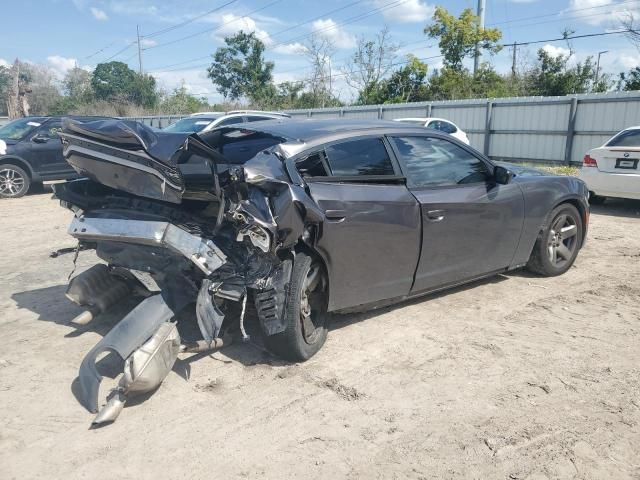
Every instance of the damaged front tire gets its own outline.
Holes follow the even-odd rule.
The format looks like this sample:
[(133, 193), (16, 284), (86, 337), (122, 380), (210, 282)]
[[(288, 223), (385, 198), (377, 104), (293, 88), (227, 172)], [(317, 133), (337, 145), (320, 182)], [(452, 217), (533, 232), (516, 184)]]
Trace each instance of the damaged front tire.
[(307, 360), (317, 353), (324, 344), (327, 337), (327, 297), (328, 287), (325, 273), (321, 264), (305, 254), (299, 252), (295, 258), (284, 312), (285, 330), (280, 333), (265, 337), (265, 343), (268, 349), (280, 357), (293, 361), (303, 361)]

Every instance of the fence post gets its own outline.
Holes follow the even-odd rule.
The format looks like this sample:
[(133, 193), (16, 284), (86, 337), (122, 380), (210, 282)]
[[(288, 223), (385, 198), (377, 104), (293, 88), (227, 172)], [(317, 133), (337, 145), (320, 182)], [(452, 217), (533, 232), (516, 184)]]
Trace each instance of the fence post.
[(575, 131), (575, 127), (577, 108), (578, 101), (577, 97), (573, 97), (571, 100), (568, 123), (565, 148), (565, 155), (564, 162), (567, 166), (571, 164), (571, 160), (573, 147), (573, 143)]
[(341, 108), (339, 112), (339, 116), (340, 118), (344, 117), (344, 108)]
[(431, 117), (432, 108), (432, 104), (428, 104), (427, 107), (426, 112), (426, 116), (427, 118)]
[(491, 130), (492, 118), (493, 102), (489, 100), (486, 105), (485, 129), (484, 136), (484, 142), (483, 153), (488, 157), (490, 152)]
[(310, 108), (307, 113), (308, 118), (311, 118), (312, 116), (312, 112)]
[(378, 108), (378, 118), (379, 120), (383, 119), (383, 108), (382, 106)]

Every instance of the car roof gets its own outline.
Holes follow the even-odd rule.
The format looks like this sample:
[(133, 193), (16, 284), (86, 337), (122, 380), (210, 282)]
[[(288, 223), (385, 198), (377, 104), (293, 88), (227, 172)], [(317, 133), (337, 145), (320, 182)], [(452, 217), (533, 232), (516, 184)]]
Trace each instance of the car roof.
[(363, 133), (383, 133), (389, 130), (403, 130), (424, 133), (424, 128), (419, 126), (405, 125), (400, 122), (362, 119), (341, 119), (334, 119), (274, 120), (244, 124), (236, 128), (259, 131), (282, 137), (307, 143), (312, 141), (345, 133), (345, 131)]

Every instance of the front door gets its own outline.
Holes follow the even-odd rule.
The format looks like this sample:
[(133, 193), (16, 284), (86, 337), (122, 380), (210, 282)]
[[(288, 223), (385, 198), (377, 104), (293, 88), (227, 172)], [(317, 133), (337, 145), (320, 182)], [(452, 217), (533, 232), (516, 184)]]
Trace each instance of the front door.
[(328, 262), (330, 288), (330, 310), (336, 310), (407, 295), (410, 291), (420, 248), (420, 207), (399, 176), (399, 169), (392, 164), (385, 142), (379, 137), (368, 137), (331, 144), (297, 162), (296, 167), (306, 181), (312, 196), (326, 216), (317, 246)]
[(30, 161), (35, 171), (45, 179), (62, 179), (74, 174), (75, 172), (64, 158), (61, 140), (58, 134), (62, 129), (61, 120), (54, 119), (45, 123), (35, 131), (35, 132), (30, 138)]
[(492, 166), (471, 150), (441, 137), (419, 136), (396, 136), (391, 139), (407, 179), (408, 187), (420, 204), (423, 232), (421, 253), (412, 292), (431, 290), (457, 283), (507, 268), (511, 263), (519, 241), (524, 217), (524, 199), (520, 187), (514, 183), (503, 185), (496, 184), (493, 178)]

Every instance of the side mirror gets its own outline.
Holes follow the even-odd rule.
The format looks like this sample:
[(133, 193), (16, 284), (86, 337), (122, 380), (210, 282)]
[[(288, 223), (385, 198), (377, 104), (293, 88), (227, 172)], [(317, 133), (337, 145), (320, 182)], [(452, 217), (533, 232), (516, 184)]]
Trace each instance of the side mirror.
[(494, 170), (494, 176), (496, 183), (504, 185), (509, 184), (515, 175), (513, 172), (506, 168), (501, 166), (496, 166)]
[(32, 138), (32, 142), (41, 144), (46, 143), (49, 141), (49, 137), (37, 135)]

